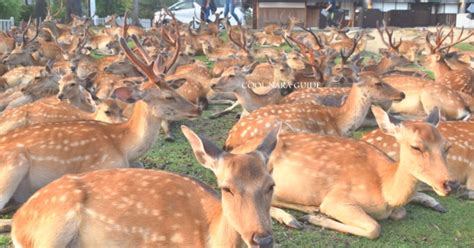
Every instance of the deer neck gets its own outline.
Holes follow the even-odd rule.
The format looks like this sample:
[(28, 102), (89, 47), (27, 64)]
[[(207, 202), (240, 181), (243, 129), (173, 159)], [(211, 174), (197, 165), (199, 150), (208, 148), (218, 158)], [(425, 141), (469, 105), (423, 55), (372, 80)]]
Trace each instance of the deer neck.
[(210, 217), (210, 225), (209, 234), (208, 247), (243, 247), (243, 242), (241, 238), (239, 233), (233, 228), (223, 214), (221, 204), (217, 204), (213, 208), (209, 208), (208, 216)]
[(382, 73), (389, 70), (393, 66), (390, 59), (385, 57), (383, 57), (380, 62), (376, 65), (376, 73)]
[(404, 205), (408, 203), (411, 198), (416, 191), (418, 184), (418, 180), (406, 170), (407, 166), (412, 166), (413, 162), (406, 159), (404, 159), (403, 152), (401, 150), (399, 164), (397, 165), (391, 163), (385, 166), (385, 171), (380, 172), (382, 179), (382, 193), (385, 200), (389, 206), (396, 208)]
[(84, 111), (89, 112), (94, 112), (95, 110), (95, 108), (89, 103), (87, 101), (83, 95), (81, 94), (79, 95), (75, 95), (75, 96), (68, 99), (68, 102), (78, 108)]
[(335, 109), (335, 115), (338, 128), (341, 134), (346, 136), (351, 132), (359, 128), (362, 124), (367, 114), (372, 103), (370, 96), (359, 87), (354, 84), (345, 103), (340, 107)]
[(267, 94), (261, 95), (257, 94), (249, 87), (244, 87), (244, 85), (238, 88), (234, 93), (239, 102), (246, 111), (251, 112), (266, 105), (270, 104), (275, 103), (282, 98), (281, 93), (280, 95), (279, 89), (274, 89), (270, 90)]
[(153, 114), (147, 103), (138, 100), (133, 108), (132, 114), (128, 121), (120, 125), (122, 134), (118, 134), (121, 139), (120, 143), (121, 150), (127, 154), (128, 161), (135, 161), (148, 151), (155, 142), (158, 136), (160, 129), (161, 118), (158, 117)]
[(446, 61), (442, 60), (432, 63), (431, 68), (433, 72), (434, 73), (436, 78), (442, 77), (445, 73), (447, 73), (451, 71), (451, 68), (447, 65)]

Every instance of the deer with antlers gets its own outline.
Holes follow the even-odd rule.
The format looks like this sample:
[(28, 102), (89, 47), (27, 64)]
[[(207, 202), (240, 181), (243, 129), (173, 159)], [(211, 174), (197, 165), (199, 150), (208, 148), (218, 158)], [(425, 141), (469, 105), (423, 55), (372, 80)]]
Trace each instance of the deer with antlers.
[(40, 44), (34, 40), (38, 37), (39, 31), (39, 20), (36, 21), (36, 31), (34, 36), (30, 39), (27, 38), (27, 33), (31, 25), (31, 18), (30, 18), (25, 28), (22, 32), (21, 41), (20, 43), (16, 44), (15, 48), (10, 52), (10, 54), (3, 59), (3, 63), (10, 66), (14, 66), (18, 65), (27, 66), (40, 65), (38, 61), (33, 58), (33, 52), (39, 49)]
[[(248, 247), (273, 248), (270, 208), (274, 184), (266, 166), (269, 157), (276, 143), (277, 130), (271, 133), (257, 150), (247, 154), (235, 155), (222, 151), (211, 142), (197, 135), (184, 125), (181, 129), (189, 142), (199, 163), (212, 171), (217, 178), (218, 186), (222, 195), (221, 197), (209, 186), (195, 179), (163, 171), (127, 169), (104, 170), (78, 175), (68, 175), (52, 183), (36, 193), (13, 217), (12, 238), (15, 246), (65, 246), (69, 245), (93, 247), (114, 246), (132, 246), (229, 247), (242, 247), (245, 243)], [(41, 221), (41, 216), (51, 216), (48, 225), (38, 225)], [(113, 208), (131, 210), (127, 211), (108, 211)], [(113, 192), (104, 196), (104, 192)]]
[[(153, 145), (157, 138), (160, 124), (163, 119), (171, 120), (185, 117), (192, 118), (199, 116), (201, 110), (183, 98), (164, 82), (162, 76), (175, 60), (176, 54), (170, 59), (166, 61), (161, 55), (151, 63), (144, 62), (135, 55), (128, 46), (126, 41), (122, 36), (120, 43), (128, 58), (147, 76), (148, 80), (141, 88), (135, 87), (124, 87), (115, 90), (115, 97), (130, 103), (135, 103), (131, 117), (123, 124), (110, 124), (94, 121), (76, 121), (39, 124), (16, 130), (0, 137), (0, 148), (3, 152), (1, 156), (3, 162), (3, 177), (9, 179), (3, 181), (1, 186), (2, 192), (0, 200), (1, 209), (12, 199), (17, 202), (25, 202), (31, 194), (43, 186), (65, 174), (82, 172), (108, 168), (121, 168), (130, 167), (139, 158)], [(140, 50), (145, 61), (148, 56)]]
[(402, 218), (407, 214), (403, 207), (415, 192), (419, 181), (424, 182), (433, 187), (438, 195), (445, 196), (455, 189), (457, 184), (449, 176), (445, 161), (449, 145), (436, 128), (439, 122), (439, 112), (435, 110), (425, 121), (406, 121), (400, 124), (392, 123), (389, 117), (381, 108), (373, 107), (372, 111), (376, 116), (378, 124), (385, 133), (395, 137), (400, 148), (400, 162), (395, 162), (380, 150), (362, 141), (332, 136), (304, 133), (292, 133), (280, 135), (276, 147), (268, 162), (276, 185), (271, 208), (272, 217), (292, 227), (301, 228), (301, 224), (291, 215), (281, 208), (293, 209), (307, 214), (303, 219), (311, 224), (338, 231), (372, 239), (378, 238), (382, 230), (377, 220), (390, 218), (396, 220)]
[(225, 145), (225, 149), (229, 150), (246, 151), (252, 147), (252, 144), (259, 144), (261, 139), (271, 128), (275, 122), (283, 122), (283, 127), (282, 131), (297, 131), (319, 133), (323, 134), (347, 136), (353, 131), (360, 127), (368, 112), (373, 101), (382, 101), (387, 99), (395, 101), (403, 100), (405, 96), (403, 92), (398, 91), (381, 80), (373, 74), (366, 73), (361, 75), (359, 82), (353, 84), (352, 88), (346, 101), (341, 107), (323, 107), (319, 105), (310, 103), (292, 104), (269, 105), (259, 109), (251, 113), (237, 122), (229, 132)]
[[(426, 36), (426, 44), (429, 48), (429, 55), (427, 55), (427, 61), (428, 65), (435, 75), (436, 82), (445, 85), (450, 88), (456, 90), (461, 91), (474, 96), (474, 77), (471, 69), (457, 70), (451, 69), (445, 61), (443, 51), (444, 51), (466, 40), (474, 35), (473, 30), (467, 35), (463, 37), (464, 31), (463, 27), (456, 40), (454, 37), (449, 44), (443, 45), (444, 41), (449, 37), (454, 35), (454, 27), (451, 28), (448, 34), (444, 35), (442, 27), (438, 27), (435, 34), (429, 33)], [(434, 44), (432, 44), (432, 36), (434, 36)]]

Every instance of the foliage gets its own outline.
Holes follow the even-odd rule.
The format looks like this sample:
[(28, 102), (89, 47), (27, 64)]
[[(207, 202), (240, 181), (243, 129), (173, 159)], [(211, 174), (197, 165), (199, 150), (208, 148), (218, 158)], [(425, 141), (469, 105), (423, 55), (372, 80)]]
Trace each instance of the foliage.
[(22, 2), (23, 1), (15, 0), (1, 0), (0, 3), (0, 19), (8, 19), (13, 16), (14, 17), (16, 21), (20, 18), (20, 13)]
[(33, 16), (34, 10), (34, 6), (30, 5), (22, 5), (20, 9), (19, 17), (16, 21), (27, 20), (31, 17), (29, 16)]

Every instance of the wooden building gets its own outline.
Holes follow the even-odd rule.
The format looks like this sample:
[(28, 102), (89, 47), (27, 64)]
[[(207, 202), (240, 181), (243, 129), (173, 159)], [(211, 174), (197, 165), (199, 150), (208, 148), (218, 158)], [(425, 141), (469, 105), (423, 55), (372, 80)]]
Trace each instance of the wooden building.
[[(432, 26), (438, 23), (448, 25), (455, 24), (457, 13), (464, 13), (465, 8), (471, 3), (474, 3), (474, 0), (337, 0), (339, 9), (343, 11), (343, 16), (346, 23), (351, 26), (370, 27), (374, 27), (376, 21), (386, 20), (392, 26), (408, 27), (419, 26)], [(326, 6), (326, 0), (294, 0), (290, 1), (276, 0), (254, 0), (253, 8), (254, 10), (254, 20), (253, 24), (254, 28), (261, 28), (266, 25), (270, 24), (286, 22), (289, 16), (293, 16), (299, 19), (301, 23), (308, 27), (318, 27), (322, 28), (326, 26), (325, 17), (320, 14), (322, 9)]]

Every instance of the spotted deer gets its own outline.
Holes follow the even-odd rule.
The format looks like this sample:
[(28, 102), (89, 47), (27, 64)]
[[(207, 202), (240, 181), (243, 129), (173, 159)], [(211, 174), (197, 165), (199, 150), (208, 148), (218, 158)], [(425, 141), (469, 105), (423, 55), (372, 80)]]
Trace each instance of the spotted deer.
[[(443, 35), (442, 28), (438, 28), (436, 34), (428, 33), (426, 36), (426, 43), (429, 48), (429, 55), (427, 55), (427, 64), (432, 71), (434, 72), (437, 83), (445, 85), (449, 88), (467, 93), (474, 97), (474, 77), (471, 69), (468, 68), (463, 70), (454, 70), (449, 67), (444, 57), (443, 51), (452, 47), (466, 40), (474, 35), (473, 31), (463, 37), (464, 27), (457, 38), (448, 44), (443, 45), (444, 41), (455, 31), (453, 26), (447, 35)], [(434, 36), (434, 44), (432, 44), (432, 36)]]
[(406, 94), (406, 98), (399, 102), (395, 102), (391, 104), (390, 112), (400, 114), (403, 116), (413, 118), (418, 118), (426, 116), (435, 107), (439, 107), (443, 117), (447, 120), (464, 120), (469, 119), (471, 115), (469, 106), (460, 94), (463, 93), (452, 89), (437, 83), (431, 80), (425, 79), (419, 77), (395, 74), (393, 75), (384, 76), (383, 80), (395, 88), (402, 91)]
[(218, 80), (216, 80), (215, 84), (211, 86), (212, 90), (218, 93), (230, 93), (234, 94), (237, 100), (233, 105), (221, 112), (215, 114), (211, 117), (217, 117), (229, 112), (239, 105), (243, 106), (241, 118), (258, 109), (265, 106), (278, 103), (283, 96), (278, 88), (273, 89), (266, 93), (261, 95), (254, 92), (251, 85), (246, 79), (247, 74), (251, 69), (252, 65), (242, 68), (235, 66), (234, 67), (228, 68)]
[(125, 123), (117, 124), (111, 124), (95, 121), (78, 121), (37, 124), (24, 128), (14, 130), (0, 137), (1, 160), (3, 161), (2, 169), (3, 177), (9, 179), (3, 181), (0, 186), (2, 190), (0, 200), (0, 208), (4, 207), (11, 199), (17, 202), (24, 202), (36, 191), (43, 186), (65, 174), (82, 172), (108, 168), (124, 168), (132, 166), (140, 166), (134, 164), (156, 141), (162, 119), (172, 120), (186, 117), (193, 118), (201, 114), (198, 108), (184, 99), (163, 81), (161, 74), (165, 72), (163, 64), (170, 65), (171, 60), (165, 61), (160, 57), (153, 63), (147, 65), (143, 62), (130, 50), (125, 39), (121, 38), (120, 43), (128, 58), (147, 75), (148, 82), (143, 85), (141, 89), (137, 87), (124, 87), (115, 90), (115, 97), (130, 103), (135, 103), (131, 117)]
[[(103, 170), (77, 175), (67, 175), (50, 184), (36, 193), (13, 217), (12, 239), (15, 246), (48, 247), (62, 246), (101, 247), (108, 246), (221, 247), (241, 247), (245, 244), (249, 247), (269, 248), (273, 246), (270, 211), (274, 182), (267, 170), (266, 164), (276, 142), (276, 132), (272, 132), (257, 150), (247, 154), (235, 155), (222, 151), (211, 142), (197, 135), (188, 128), (183, 126), (182, 130), (189, 142), (199, 163), (213, 172), (216, 177), (221, 197), (209, 186), (195, 179), (163, 171), (136, 169), (123, 169)], [(40, 224), (42, 216), (51, 216), (47, 224)], [(125, 208), (131, 211), (117, 211)]]
[[(437, 128), (442, 136), (449, 142), (450, 148), (447, 152), (447, 168), (452, 178), (465, 185), (466, 192), (465, 190), (461, 196), (468, 199), (474, 200), (474, 136), (472, 132), (474, 128), (474, 122), (472, 121), (457, 121), (441, 122)], [(386, 153), (395, 160), (400, 160), (400, 149), (396, 139), (391, 136), (386, 134), (381, 129), (377, 129), (361, 137), (363, 140), (377, 147)]]
[(355, 130), (360, 127), (371, 106), (374, 101), (390, 100), (399, 101), (404, 99), (405, 94), (388, 85), (373, 74), (369, 73), (361, 74), (360, 81), (354, 84), (345, 103), (340, 107), (325, 107), (311, 103), (269, 105), (261, 108), (251, 113), (247, 116), (239, 120), (232, 128), (225, 143), (225, 150), (238, 150), (243, 149), (245, 151), (254, 145), (259, 144), (264, 135), (270, 130), (274, 123), (283, 122), (282, 132), (293, 131), (297, 131), (346, 136), (350, 134)]
[(73, 105), (83, 111), (88, 112), (95, 112), (97, 106), (92, 96), (92, 94), (87, 91), (83, 85), (85, 85), (73, 72), (69, 72), (62, 76), (58, 83), (59, 93), (58, 91), (57, 98), (62, 101), (66, 101), (68, 103)]
[(109, 99), (99, 103), (94, 113), (85, 112), (72, 105), (53, 97), (47, 97), (32, 103), (27, 104), (18, 107), (5, 110), (0, 117), (0, 135), (4, 135), (15, 129), (42, 123), (49, 123), (82, 120), (94, 120), (109, 123), (121, 123), (125, 121), (122, 112), (122, 108), (117, 104), (117, 100)]
[(38, 36), (39, 32), (39, 20), (37, 20), (36, 25), (36, 31), (34, 36), (28, 40), (27, 33), (31, 25), (31, 18), (30, 18), (25, 28), (22, 32), (21, 40), (9, 54), (9, 55), (4, 58), (2, 62), (7, 65), (13, 67), (19, 65), (23, 66), (27, 66), (42, 65), (33, 57), (33, 53), (40, 47), (39, 43), (35, 41)]
[(381, 227), (377, 220), (388, 219), (402, 219), (406, 214), (404, 207), (415, 193), (419, 181), (430, 184), (439, 196), (446, 196), (456, 187), (456, 183), (450, 179), (446, 164), (446, 152), (449, 147), (448, 143), (436, 129), (439, 121), (439, 111), (433, 111), (425, 121), (406, 121), (400, 124), (391, 123), (388, 115), (380, 108), (372, 107), (378, 123), (385, 133), (395, 137), (400, 147), (401, 160), (397, 163), (380, 150), (365, 142), (346, 138), (306, 133), (292, 133), (280, 135), (276, 147), (269, 160), (269, 167), (276, 184), (271, 209), (272, 217), (292, 227), (302, 227), (292, 215), (280, 208), (292, 209), (309, 214), (302, 218), (313, 225), (372, 239), (379, 238), (381, 231)]

